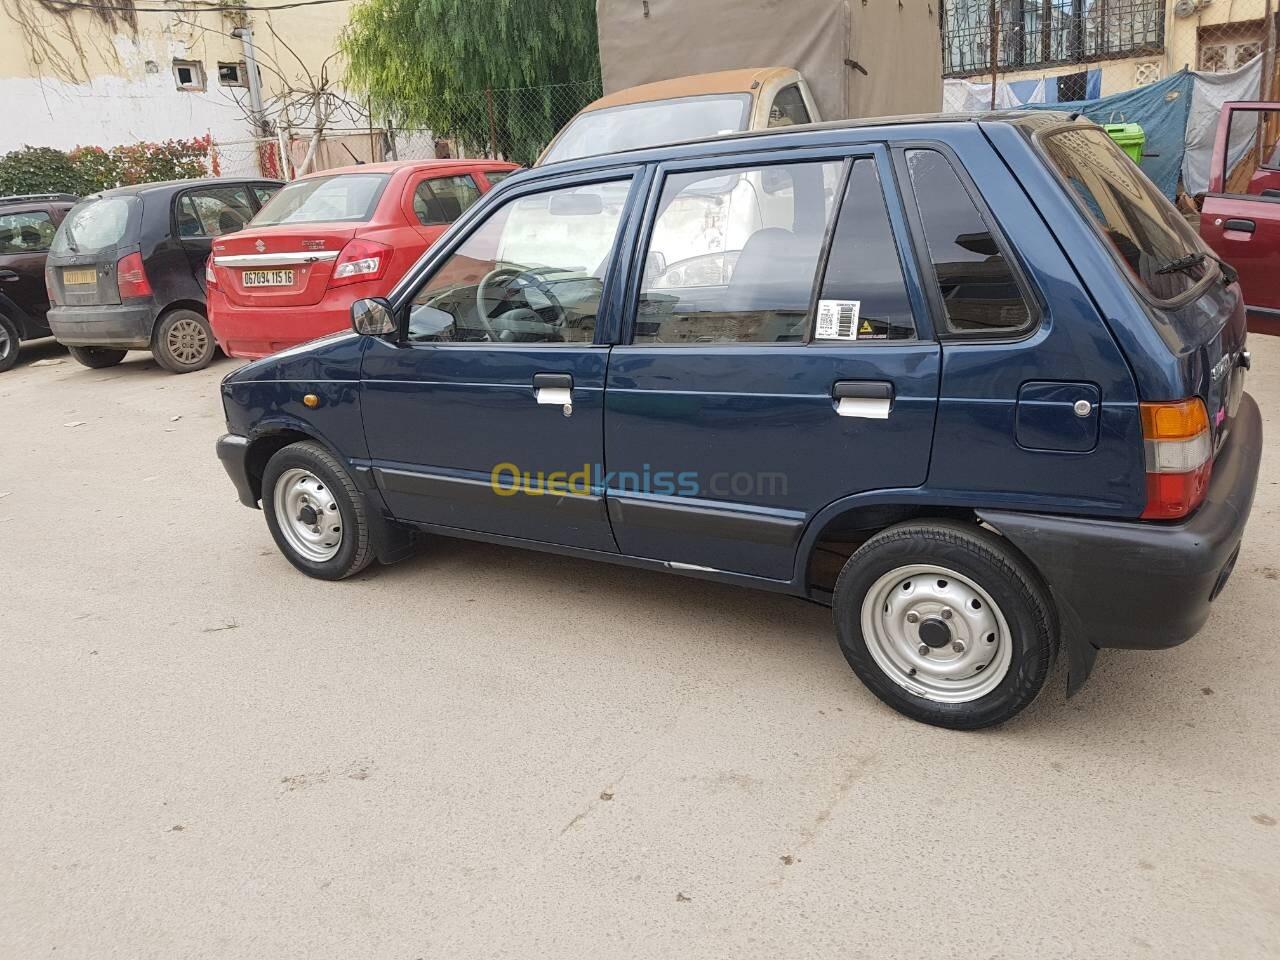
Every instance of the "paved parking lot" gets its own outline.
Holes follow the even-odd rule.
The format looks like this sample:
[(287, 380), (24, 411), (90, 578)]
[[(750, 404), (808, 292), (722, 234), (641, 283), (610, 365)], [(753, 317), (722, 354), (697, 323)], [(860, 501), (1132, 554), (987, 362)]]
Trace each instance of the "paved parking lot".
[[(82, 369), (51, 343), (26, 347), (23, 365), (0, 378), (0, 745), (0, 957), (242, 958), (599, 957), (1259, 957), (1280, 953), (1280, 444), (1270, 441), (1248, 540), (1231, 584), (1199, 638), (1169, 653), (1104, 652), (1084, 692), (1066, 702), (1061, 674), (1033, 707), (1001, 730), (964, 734), (920, 726), (893, 713), (862, 689), (838, 652), (826, 610), (791, 599), (669, 576), (463, 542), (436, 541), (414, 559), (334, 585), (305, 579), (279, 556), (259, 514), (240, 507), (212, 451), (223, 425), (216, 385), (231, 361), (183, 378), (165, 374), (143, 353), (108, 371)], [(1273, 438), (1280, 434), (1280, 340), (1255, 337), (1252, 382)]]

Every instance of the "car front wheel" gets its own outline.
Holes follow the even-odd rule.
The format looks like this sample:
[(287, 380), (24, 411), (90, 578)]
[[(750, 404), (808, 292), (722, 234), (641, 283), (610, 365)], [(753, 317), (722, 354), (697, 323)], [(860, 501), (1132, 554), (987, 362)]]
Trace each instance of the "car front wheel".
[(325, 448), (313, 442), (299, 442), (283, 448), (272, 456), (263, 474), (262, 501), (268, 527), (280, 550), (295, 567), (312, 577), (328, 580), (341, 580), (367, 567), (374, 555), (363, 496), (342, 464)]
[(1013, 717), (1032, 702), (1047, 680), (1057, 648), (1056, 618), (1047, 590), (1034, 570), (996, 534), (972, 524), (936, 522), (903, 524), (879, 532), (850, 557), (836, 584), (833, 609), (842, 652), (863, 683), (885, 703), (907, 716), (926, 723), (956, 729), (976, 729), (996, 725)]

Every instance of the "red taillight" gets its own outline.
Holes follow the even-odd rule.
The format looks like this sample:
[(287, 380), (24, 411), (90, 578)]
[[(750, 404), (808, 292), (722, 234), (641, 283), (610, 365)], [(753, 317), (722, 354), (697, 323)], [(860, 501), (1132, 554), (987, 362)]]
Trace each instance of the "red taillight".
[(120, 259), (117, 263), (117, 281), (119, 294), (121, 299), (143, 297), (152, 295), (152, 288), (146, 275), (141, 254), (136, 251)]
[(217, 286), (213, 255), (210, 255), (206, 261), (205, 268), (205, 276), (206, 288), (211, 288)]
[(1147, 505), (1141, 516), (1145, 519), (1174, 519), (1186, 516), (1198, 507), (1206, 495), (1212, 466), (1212, 438), (1206, 409), (1202, 400), (1196, 399), (1166, 403), (1142, 403), (1141, 408), (1147, 475)]
[(363, 239), (354, 239), (345, 245), (335, 263), (334, 269), (329, 281), (329, 287), (379, 279), (385, 272), (393, 251), (389, 246)]
[(54, 285), (50, 273), (46, 270), (44, 274), (44, 280), (46, 288), (48, 301), (51, 306), (58, 306)]

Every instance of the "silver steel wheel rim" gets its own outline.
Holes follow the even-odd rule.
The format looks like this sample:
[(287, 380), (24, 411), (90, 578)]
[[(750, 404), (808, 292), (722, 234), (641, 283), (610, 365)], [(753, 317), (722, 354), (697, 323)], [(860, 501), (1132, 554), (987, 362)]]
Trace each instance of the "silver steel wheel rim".
[(973, 580), (950, 569), (931, 564), (913, 564), (899, 567), (879, 577), (867, 592), (861, 608), (861, 626), (865, 645), (882, 672), (897, 685), (922, 698), (943, 703), (964, 703), (977, 700), (993, 691), (1007, 675), (1012, 659), (1012, 639), (1005, 616), (987, 592)]
[(11, 350), (14, 348), (14, 342), (5, 326), (0, 323), (0, 361), (7, 359)]
[(171, 355), (180, 362), (187, 365), (199, 362), (205, 355), (209, 348), (209, 336), (202, 324), (192, 318), (184, 318), (176, 321), (169, 327), (166, 336), (166, 344)]
[(277, 523), (287, 543), (300, 556), (313, 562), (324, 562), (333, 558), (342, 546), (342, 521), (336, 500), (326, 484), (304, 468), (292, 468), (283, 472), (276, 482), (273, 495), (273, 503)]

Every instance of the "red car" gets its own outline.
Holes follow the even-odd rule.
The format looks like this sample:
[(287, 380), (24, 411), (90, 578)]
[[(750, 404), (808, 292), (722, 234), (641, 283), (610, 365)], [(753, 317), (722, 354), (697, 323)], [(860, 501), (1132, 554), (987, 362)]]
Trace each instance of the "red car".
[(1276, 270), (1280, 259), (1280, 101), (1225, 102), (1219, 119), (1208, 189), (1200, 211), (1200, 234), (1213, 251), (1237, 270), (1248, 312), (1249, 328), (1255, 332), (1280, 334), (1280, 276)]
[(217, 238), (205, 270), (209, 318), (218, 345), (230, 356), (257, 358), (349, 326), (349, 304), (361, 298), (385, 295), (427, 248), (481, 195), (518, 168), (515, 164), (489, 160), (432, 160), (358, 165), (304, 176), (283, 187), (261, 210), (246, 229)]

